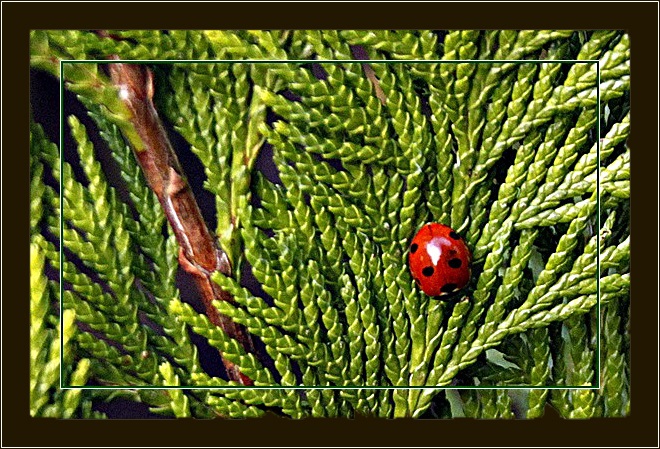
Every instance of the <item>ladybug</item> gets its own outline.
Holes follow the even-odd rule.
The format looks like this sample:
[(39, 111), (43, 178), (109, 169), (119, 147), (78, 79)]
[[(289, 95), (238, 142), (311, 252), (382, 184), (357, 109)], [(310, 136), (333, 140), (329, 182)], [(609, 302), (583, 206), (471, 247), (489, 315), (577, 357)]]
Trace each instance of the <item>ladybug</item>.
[(414, 237), (409, 248), (409, 265), (413, 279), (422, 290), (429, 296), (443, 296), (458, 291), (466, 286), (470, 280), (471, 272), (470, 266), (471, 260), (471, 253), (465, 242), (457, 232), (445, 225), (437, 223), (431, 223), (423, 226)]

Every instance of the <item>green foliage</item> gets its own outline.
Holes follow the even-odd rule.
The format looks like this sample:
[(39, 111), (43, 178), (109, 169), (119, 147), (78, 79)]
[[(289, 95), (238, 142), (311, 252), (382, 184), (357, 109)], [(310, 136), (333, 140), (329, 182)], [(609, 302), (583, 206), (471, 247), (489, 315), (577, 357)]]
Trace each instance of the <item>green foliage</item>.
[(57, 285), (49, 281), (45, 274), (46, 256), (43, 247), (46, 243), (44, 237), (40, 235), (38, 225), (44, 214), (44, 195), (46, 191), (41, 179), (44, 168), (37, 156), (41, 151), (45, 154), (55, 149), (53, 145), (46, 142), (40, 128), (35, 128), (31, 134), (30, 163), (31, 174), (30, 229), (30, 352), (31, 368), (30, 391), (30, 413), (32, 417), (85, 418), (101, 418), (104, 414), (92, 410), (91, 398), (82, 396), (80, 389), (60, 389), (61, 386), (75, 385), (84, 386), (90, 377), (90, 359), (81, 357), (78, 352), (76, 316), (74, 310), (63, 310), (61, 316), (53, 304), (57, 296)]
[[(85, 31), (34, 31), (31, 36), (32, 66), (64, 78), (65, 87), (82, 102), (90, 117), (67, 116), (66, 141), (76, 148), (79, 161), (59, 161), (58, 150), (35, 122), (31, 134), (31, 409), (34, 416), (95, 417), (92, 405), (120, 395), (148, 404), (152, 411), (178, 417), (258, 417), (269, 411), (295, 418), (319, 416), (538, 418), (549, 404), (567, 419), (629, 414), (629, 200), (630, 56), (628, 35), (612, 31), (452, 31), (153, 31), (109, 31), (114, 40)], [(61, 75), (58, 59), (105, 59), (112, 54), (124, 59), (195, 59), (201, 62), (154, 65), (158, 113), (186, 140), (204, 168), (204, 188), (215, 198), (216, 236), (235, 268), (231, 278), (215, 273), (214, 279), (236, 302), (214, 302), (218, 311), (244, 326), (263, 343), (265, 354), (251, 354), (182, 299), (176, 283), (178, 244), (131, 151), (144, 149), (100, 64), (65, 64)], [(442, 302), (425, 296), (413, 283), (406, 263), (408, 242), (422, 225), (431, 220), (446, 223), (464, 235), (473, 252), (472, 283), (457, 296)], [(244, 389), (203, 369), (191, 333), (204, 339), (253, 380), (260, 389)], [(67, 385), (112, 385), (128, 388), (117, 390), (58, 390), (60, 337), (64, 338), (62, 374)], [(92, 138), (97, 130), (120, 173), (119, 179), (111, 179)], [(272, 148), (278, 181), (256, 169), (265, 144)], [(59, 336), (58, 283), (46, 275), (54, 270), (62, 272), (63, 333)], [(397, 63), (312, 62), (351, 58), (359, 46), (372, 61), (393, 60)], [(309, 64), (239, 62), (246, 59), (309, 59)], [(248, 265), (262, 292), (241, 284)], [(130, 389), (130, 386), (186, 386), (182, 389)], [(597, 386), (601, 389), (542, 389), (548, 386)], [(595, 64), (556, 60), (600, 60), (600, 75)], [(451, 386), (480, 386), (479, 390), (450, 390)], [(488, 386), (521, 386), (535, 389), (492, 389)], [(412, 59), (451, 61), (446, 63), (405, 62)], [(505, 62), (461, 62), (457, 60), (496, 60)], [(203, 63), (210, 58), (237, 62)], [(63, 207), (61, 243), (59, 207)]]

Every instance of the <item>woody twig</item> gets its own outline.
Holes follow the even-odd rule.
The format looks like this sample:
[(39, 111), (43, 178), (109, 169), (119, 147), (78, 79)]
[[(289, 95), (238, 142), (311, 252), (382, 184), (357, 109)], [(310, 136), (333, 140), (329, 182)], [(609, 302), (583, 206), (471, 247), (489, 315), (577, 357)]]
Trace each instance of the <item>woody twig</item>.
[[(216, 270), (227, 276), (231, 275), (232, 268), (226, 253), (218, 247), (203, 218), (196, 201), (152, 101), (154, 85), (152, 72), (145, 66), (136, 64), (112, 63), (110, 67), (110, 75), (113, 83), (119, 90), (120, 97), (131, 112), (131, 121), (143, 144), (143, 149), (134, 152), (150, 187), (154, 191), (175, 234), (180, 247), (179, 254), (179, 262), (182, 268), (192, 275), (205, 305), (207, 315), (212, 323), (222, 328), (228, 335), (241, 343), (247, 352), (255, 352), (253, 341), (244, 327), (219, 314), (211, 301), (216, 300), (233, 302), (231, 295), (223, 290), (211, 280), (211, 276)], [(252, 385), (252, 380), (240, 372), (235, 365), (223, 357), (223, 362), (230, 378), (245, 385)]]

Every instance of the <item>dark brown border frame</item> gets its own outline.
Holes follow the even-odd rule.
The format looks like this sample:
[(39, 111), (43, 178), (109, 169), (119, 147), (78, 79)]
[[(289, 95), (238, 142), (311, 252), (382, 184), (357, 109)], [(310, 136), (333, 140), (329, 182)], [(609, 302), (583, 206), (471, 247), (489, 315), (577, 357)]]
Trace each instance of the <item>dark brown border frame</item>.
[[(658, 164), (658, 4), (654, 2), (506, 3), (259, 3), (18, 3), (2, 2), (3, 160), (3, 235), (2, 336), (2, 409), (2, 446), (152, 446), (414, 446), (658, 446), (658, 373), (657, 234), (656, 220)], [(359, 418), (354, 420), (293, 420), (270, 417), (254, 420), (130, 420), (91, 421), (35, 419), (29, 418), (29, 343), (29, 251), (28, 90), (29, 29), (165, 28), (194, 29), (238, 29), (298, 28), (307, 29), (493, 29), (626, 29), (631, 35), (633, 124), (629, 143), (632, 148), (632, 204), (633, 218), (633, 302), (632, 391), (632, 415), (626, 418), (577, 421), (562, 420), (553, 415), (534, 421), (416, 420), (383, 420)]]

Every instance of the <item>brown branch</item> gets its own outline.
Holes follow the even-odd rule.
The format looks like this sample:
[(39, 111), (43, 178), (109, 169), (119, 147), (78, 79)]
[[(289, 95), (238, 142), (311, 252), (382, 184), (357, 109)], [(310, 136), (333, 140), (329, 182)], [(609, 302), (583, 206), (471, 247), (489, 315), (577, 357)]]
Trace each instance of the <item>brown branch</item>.
[(362, 66), (365, 74), (369, 80), (370, 80), (374, 87), (377, 98), (378, 98), (383, 106), (385, 106), (387, 102), (387, 97), (383, 90), (377, 77), (373, 69), (369, 64), (363, 63)]
[[(182, 268), (192, 275), (206, 308), (206, 313), (212, 323), (220, 327), (231, 337), (239, 341), (247, 352), (256, 352), (251, 337), (244, 327), (219, 314), (211, 301), (216, 300), (234, 302), (232, 297), (211, 280), (211, 276), (216, 270), (230, 277), (232, 269), (226, 253), (218, 247), (203, 218), (193, 194), (153, 104), (153, 76), (151, 71), (143, 65), (118, 63), (112, 63), (109, 68), (112, 81), (119, 89), (120, 97), (131, 112), (131, 121), (144, 145), (144, 150), (134, 152), (150, 187), (157, 196), (179, 244), (179, 262)], [(253, 381), (241, 373), (235, 365), (223, 357), (223, 362), (231, 379), (246, 385), (253, 385)]]
[[(383, 106), (386, 106), (387, 101), (387, 97), (380, 84), (380, 82), (373, 69), (368, 63), (362, 63), (361, 65), (366, 76), (372, 84), (374, 88), (376, 96), (380, 101)], [(362, 60), (368, 60), (370, 59), (366, 50), (360, 45), (350, 46), (352, 55), (355, 59)]]

